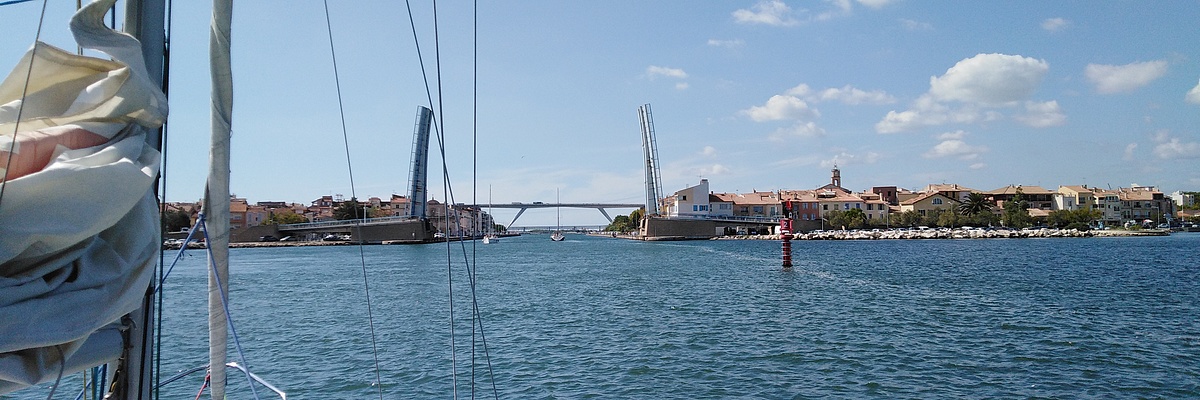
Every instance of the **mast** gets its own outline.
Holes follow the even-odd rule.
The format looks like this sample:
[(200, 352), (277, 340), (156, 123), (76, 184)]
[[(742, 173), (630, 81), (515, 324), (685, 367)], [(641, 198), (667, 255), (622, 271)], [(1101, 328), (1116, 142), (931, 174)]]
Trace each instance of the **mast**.
[[(161, 311), (155, 309), (155, 280), (148, 289), (141, 307), (130, 314), (136, 323), (131, 325), (129, 337), (130, 342), (127, 356), (121, 358), (119, 370), (129, 371), (124, 376), (125, 397), (129, 399), (150, 399), (153, 392), (155, 372), (153, 366), (155, 329), (157, 325), (154, 321), (155, 313)], [(139, 41), (149, 79), (166, 94), (166, 29), (165, 25), (166, 9), (164, 0), (128, 0), (125, 5), (125, 31)], [(160, 126), (156, 134), (148, 134), (145, 141), (161, 153), (163, 140), (163, 130)], [(160, 199), (163, 193), (157, 193), (158, 185), (153, 187)]]
[(230, 36), (232, 9), (231, 0), (213, 0), (210, 36), (210, 70), (212, 83), (211, 104), (211, 138), (209, 174), (203, 208), (207, 216), (206, 233), (211, 263), (214, 269), (209, 275), (208, 297), (209, 303), (209, 366), (211, 379), (210, 394), (212, 399), (224, 399), (226, 378), (225, 371), (228, 327), (224, 305), (228, 300), (228, 246), (230, 239), (230, 147), (232, 112), (232, 77), (230, 55)]

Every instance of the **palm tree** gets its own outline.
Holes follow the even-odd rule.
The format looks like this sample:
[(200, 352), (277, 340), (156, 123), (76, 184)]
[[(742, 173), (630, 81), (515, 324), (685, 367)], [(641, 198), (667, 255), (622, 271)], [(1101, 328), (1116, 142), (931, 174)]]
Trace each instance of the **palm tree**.
[(961, 215), (972, 216), (985, 212), (990, 212), (994, 207), (984, 194), (976, 192), (971, 192), (962, 204), (959, 205), (959, 212)]

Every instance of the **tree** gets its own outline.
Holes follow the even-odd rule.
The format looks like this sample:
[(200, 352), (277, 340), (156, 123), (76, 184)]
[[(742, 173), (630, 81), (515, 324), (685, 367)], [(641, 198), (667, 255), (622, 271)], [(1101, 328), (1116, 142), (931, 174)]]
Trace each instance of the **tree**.
[(897, 214), (893, 219), (894, 225), (899, 226), (915, 227), (922, 223), (922, 217), (916, 210), (910, 210)]
[(636, 227), (640, 227), (640, 223), (644, 217), (644, 209), (638, 208), (640, 209), (633, 210), (629, 215), (630, 222)]
[(961, 215), (968, 216), (973, 216), (985, 212), (990, 213), (994, 206), (987, 198), (984, 194), (976, 192), (971, 192), (962, 204), (960, 204), (958, 210)]
[(1011, 228), (1022, 228), (1032, 226), (1032, 218), (1028, 211), (1028, 204), (1023, 198), (1021, 189), (1017, 189), (1015, 196), (1011, 200), (1004, 203), (1003, 208), (1003, 213), (1001, 217), (1001, 221), (1004, 226)]
[(826, 216), (831, 227), (851, 229), (860, 229), (866, 225), (866, 214), (860, 209), (851, 209), (847, 211), (840, 211), (836, 210), (828, 212)]
[(507, 232), (507, 227), (501, 224), (495, 224), (494, 222), (493, 227), (493, 231), (496, 232)]
[(940, 212), (937, 218), (937, 226), (952, 228), (964, 225), (962, 218), (955, 209), (948, 209)]
[(291, 210), (284, 209), (272, 212), (264, 223), (264, 225), (291, 224), (302, 223), (307, 222), (307, 218), (301, 215), (297, 214)]
[(191, 226), (190, 216), (187, 212), (180, 210), (168, 210), (162, 214), (162, 220), (167, 232), (176, 232), (180, 231), (184, 228), (187, 228)]
[(333, 210), (333, 217), (338, 220), (342, 220), (363, 219), (367, 211), (362, 208), (354, 197), (350, 199), (342, 202)]
[(605, 228), (605, 231), (626, 232), (631, 231), (637, 229), (636, 225), (633, 225), (630, 217), (625, 215), (619, 215), (613, 218), (613, 222)]

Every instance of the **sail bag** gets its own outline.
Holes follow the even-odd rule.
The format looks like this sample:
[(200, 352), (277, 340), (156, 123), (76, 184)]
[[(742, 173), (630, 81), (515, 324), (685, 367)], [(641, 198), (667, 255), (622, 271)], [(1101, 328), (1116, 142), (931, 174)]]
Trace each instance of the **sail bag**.
[(0, 85), (0, 174), (4, 174), (0, 195), (0, 394), (55, 378), (90, 365), (77, 365), (81, 359), (93, 365), (114, 359), (123, 347), (117, 327), (122, 316), (138, 308), (147, 293), (161, 241), (158, 208), (153, 188), (159, 169), (159, 152), (147, 143), (147, 137), (161, 127), (167, 115), (166, 97), (148, 76), (139, 43), (133, 37), (106, 28), (101, 21), (112, 0), (91, 3), (72, 18), (71, 28), (80, 46), (109, 54), (112, 60), (76, 55), (43, 43), (35, 44)]

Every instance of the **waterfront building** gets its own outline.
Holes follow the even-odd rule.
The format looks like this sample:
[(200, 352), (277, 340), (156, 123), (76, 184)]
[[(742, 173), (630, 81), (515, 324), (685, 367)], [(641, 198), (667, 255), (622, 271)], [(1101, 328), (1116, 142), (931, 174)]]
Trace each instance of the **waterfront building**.
[(945, 195), (940, 192), (928, 192), (923, 194), (913, 197), (901, 202), (899, 206), (899, 211), (904, 212), (913, 211), (922, 216), (931, 215), (936, 212), (943, 212), (957, 209), (961, 202)]
[(1129, 188), (1117, 188), (1116, 193), (1120, 201), (1120, 210), (1121, 218), (1125, 221), (1146, 225), (1145, 221), (1150, 221), (1154, 225), (1168, 222), (1175, 213), (1175, 203), (1154, 186), (1142, 186), (1134, 184)]
[(1013, 200), (1019, 191), (1023, 200), (1027, 202), (1027, 208), (1031, 210), (1042, 210), (1047, 212), (1054, 209), (1054, 199), (1055, 193), (1039, 186), (1013, 185), (1007, 186), (983, 193), (989, 196), (992, 200), (999, 208), (1003, 208), (1004, 203)]
[(1184, 193), (1179, 191), (1175, 191), (1169, 197), (1175, 202), (1177, 207), (1181, 208), (1185, 207), (1189, 207), (1195, 205), (1195, 195), (1190, 193)]
[(982, 193), (980, 191), (955, 184), (944, 184), (929, 184), (920, 193), (924, 194), (929, 193), (939, 193), (946, 197), (953, 199), (959, 202), (966, 202), (971, 192)]
[(673, 195), (666, 198), (661, 202), (662, 214), (669, 218), (700, 217), (698, 218), (708, 217), (710, 213), (710, 197), (709, 184), (707, 179), (701, 179), (699, 184), (677, 191)]
[(1101, 206), (1097, 200), (1095, 193), (1085, 185), (1077, 186), (1059, 186), (1058, 191), (1055, 197), (1055, 210), (1098, 210)]

